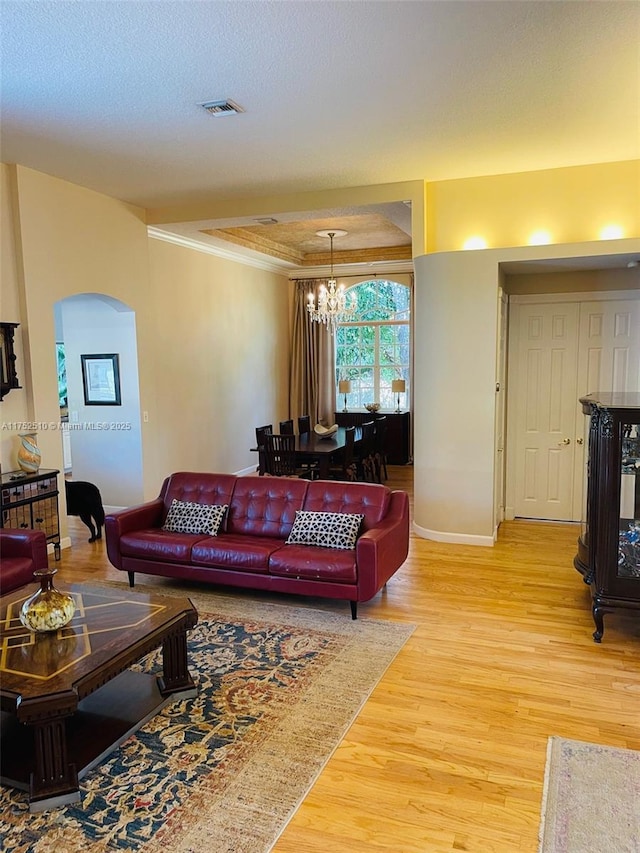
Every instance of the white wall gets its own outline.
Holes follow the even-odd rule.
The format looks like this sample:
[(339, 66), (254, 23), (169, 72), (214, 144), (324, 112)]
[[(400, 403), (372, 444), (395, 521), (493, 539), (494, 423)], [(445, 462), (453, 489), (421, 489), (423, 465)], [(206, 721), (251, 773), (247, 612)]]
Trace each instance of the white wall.
[[(132, 505), (143, 501), (141, 431), (135, 314), (130, 308), (115, 300), (95, 294), (84, 294), (62, 300), (55, 306), (60, 316), (60, 328), (65, 347), (69, 400), (69, 422), (73, 479), (94, 482), (100, 489), (104, 505), (120, 507)], [(105, 354), (118, 353), (121, 391), (121, 405), (85, 405), (80, 354)]]

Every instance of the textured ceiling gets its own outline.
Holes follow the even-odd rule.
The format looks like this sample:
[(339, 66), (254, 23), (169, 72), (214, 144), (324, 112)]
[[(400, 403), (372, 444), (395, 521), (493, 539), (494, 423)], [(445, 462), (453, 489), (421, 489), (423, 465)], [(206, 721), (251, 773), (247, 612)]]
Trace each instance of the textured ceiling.
[[(16, 162), (147, 208), (161, 208), (274, 195), (419, 180), (429, 181), (632, 159), (640, 157), (640, 3), (634, 2), (493, 2), (459, 0), (362, 2), (161, 0), (1, 1), (0, 5), (2, 78), (0, 151), (3, 162)], [(350, 217), (373, 217), (354, 248), (406, 246), (407, 229), (381, 210), (350, 211)], [(307, 227), (286, 235), (284, 226), (275, 232), (271, 252), (314, 253)], [(213, 117), (197, 105), (204, 100), (232, 98), (245, 109), (239, 116)], [(215, 221), (199, 224), (199, 230), (257, 226), (249, 220), (230, 225)], [(327, 223), (322, 212), (307, 218)]]

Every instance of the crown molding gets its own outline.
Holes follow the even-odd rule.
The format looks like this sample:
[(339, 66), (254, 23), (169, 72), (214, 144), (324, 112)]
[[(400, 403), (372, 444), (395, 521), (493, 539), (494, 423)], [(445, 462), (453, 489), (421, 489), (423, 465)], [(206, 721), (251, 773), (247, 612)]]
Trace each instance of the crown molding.
[(151, 226), (147, 226), (147, 232), (149, 237), (215, 256), (259, 269), (288, 276), (291, 267), (273, 263), (266, 259), (253, 258), (246, 255), (216, 246), (206, 244), (193, 239), (165, 231)]
[[(307, 266), (292, 268), (291, 264), (275, 263), (266, 258), (256, 258), (218, 246), (210, 245), (200, 241), (151, 226), (147, 226), (147, 232), (149, 237), (215, 256), (266, 271), (284, 275), (291, 279), (318, 278), (327, 277), (329, 273), (329, 265), (311, 267)], [(379, 276), (390, 276), (394, 273), (414, 273), (413, 261), (407, 260), (399, 261), (383, 261), (372, 263), (334, 264), (334, 275), (339, 276), (367, 276), (373, 278)]]
[[(395, 273), (414, 274), (413, 261), (388, 261), (384, 262), (334, 265), (334, 274), (335, 278), (348, 277), (390, 277)], [(326, 266), (304, 267), (287, 271), (287, 275), (291, 279), (322, 278), (328, 276), (330, 267)]]

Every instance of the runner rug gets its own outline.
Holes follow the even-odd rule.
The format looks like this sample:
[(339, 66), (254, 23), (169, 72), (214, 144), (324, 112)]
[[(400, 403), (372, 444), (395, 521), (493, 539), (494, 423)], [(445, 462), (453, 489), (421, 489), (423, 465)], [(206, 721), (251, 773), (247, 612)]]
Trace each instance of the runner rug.
[[(353, 621), (347, 611), (336, 614), (300, 607), (254, 602), (239, 597), (188, 593), (199, 613), (199, 623), (189, 635), (189, 667), (199, 690), (197, 697), (171, 703), (81, 780), (82, 803), (30, 815), (26, 793), (6, 787), (0, 788), (0, 849), (7, 853), (98, 853), (110, 851), (141, 853), (212, 851), (219, 853), (263, 853), (270, 850), (390, 663), (415, 629), (413, 625), (364, 618)], [(138, 664), (143, 671), (162, 671), (159, 651)]]
[(555, 737), (549, 739), (542, 808), (539, 853), (640, 853), (640, 751), (603, 746)]

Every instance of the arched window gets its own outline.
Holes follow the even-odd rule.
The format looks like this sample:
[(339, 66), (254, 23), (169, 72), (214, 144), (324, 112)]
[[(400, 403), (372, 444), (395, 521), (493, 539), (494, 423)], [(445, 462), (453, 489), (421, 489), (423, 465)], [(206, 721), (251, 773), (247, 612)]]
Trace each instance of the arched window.
[(338, 326), (336, 337), (336, 381), (343, 379), (351, 380), (352, 389), (347, 398), (348, 408), (363, 408), (366, 403), (377, 402), (384, 409), (396, 408), (398, 396), (392, 392), (392, 380), (404, 378), (407, 390), (401, 398), (402, 409), (409, 409), (410, 389), (410, 329), (411, 289), (406, 285), (386, 279), (375, 279), (362, 282), (348, 289), (357, 298), (357, 313), (351, 321)]

